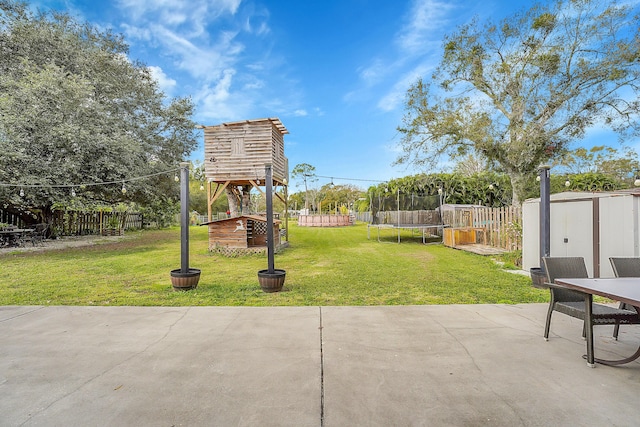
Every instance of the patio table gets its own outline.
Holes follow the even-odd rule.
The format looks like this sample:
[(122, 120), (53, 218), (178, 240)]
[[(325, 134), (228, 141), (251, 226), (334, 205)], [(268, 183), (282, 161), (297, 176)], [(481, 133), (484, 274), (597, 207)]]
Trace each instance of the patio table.
[(0, 238), (3, 244), (10, 246), (19, 246), (23, 241), (22, 239), (25, 233), (26, 234), (34, 231), (34, 229), (21, 229), (17, 228), (17, 229), (4, 230), (0, 230)]
[(640, 357), (640, 345), (634, 354), (626, 358), (619, 360), (608, 360), (595, 358), (594, 352), (592, 312), (593, 295), (602, 296), (614, 300), (624, 302), (632, 306), (640, 313), (640, 278), (624, 278), (556, 278), (555, 283), (564, 287), (582, 292), (585, 296), (585, 312), (587, 352), (586, 357), (588, 366), (594, 367), (596, 362), (605, 365), (618, 365), (631, 362)]

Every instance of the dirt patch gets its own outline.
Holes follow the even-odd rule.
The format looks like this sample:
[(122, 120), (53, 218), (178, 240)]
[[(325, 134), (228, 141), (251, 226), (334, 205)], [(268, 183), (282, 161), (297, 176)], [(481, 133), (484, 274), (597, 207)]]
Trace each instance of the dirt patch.
[(0, 247), (0, 256), (8, 254), (27, 252), (35, 252), (73, 248), (98, 245), (108, 243), (119, 242), (128, 239), (128, 236), (110, 236), (89, 235), (85, 236), (73, 236), (57, 239), (46, 239), (40, 244), (35, 245), (27, 244), (22, 247)]

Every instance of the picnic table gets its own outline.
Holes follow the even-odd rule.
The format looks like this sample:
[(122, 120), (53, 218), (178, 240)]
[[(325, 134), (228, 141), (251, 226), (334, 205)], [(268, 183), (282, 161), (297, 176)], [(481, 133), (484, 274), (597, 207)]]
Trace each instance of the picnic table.
[(7, 246), (20, 246), (24, 245), (24, 236), (35, 231), (34, 229), (29, 228), (25, 229), (17, 228), (10, 229), (0, 230), (0, 245)]

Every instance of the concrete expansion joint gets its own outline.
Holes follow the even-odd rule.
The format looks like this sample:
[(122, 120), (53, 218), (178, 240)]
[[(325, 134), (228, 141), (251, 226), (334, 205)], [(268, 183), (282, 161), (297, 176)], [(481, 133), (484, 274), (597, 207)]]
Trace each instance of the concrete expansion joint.
[(45, 306), (41, 306), (32, 310), (22, 313), (16, 315), (5, 319), (0, 320), (0, 323), (7, 322), (13, 320), (13, 319), (28, 315), (32, 313), (36, 312), (45, 308)]
[(323, 343), (323, 326), (322, 311), (322, 307), (319, 307), (319, 325), (320, 351), (320, 426), (323, 427), (324, 425), (324, 366)]

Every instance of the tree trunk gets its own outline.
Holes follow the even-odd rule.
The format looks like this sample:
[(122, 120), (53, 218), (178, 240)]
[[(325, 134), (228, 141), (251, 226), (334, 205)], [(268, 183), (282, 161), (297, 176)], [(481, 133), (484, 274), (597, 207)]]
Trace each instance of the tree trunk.
[(507, 172), (510, 179), (511, 184), (512, 188), (512, 206), (520, 206), (526, 194), (526, 174), (520, 172), (514, 171)]
[(239, 216), (241, 210), (238, 198), (234, 190), (238, 191), (234, 188), (227, 187), (225, 190), (227, 196), (230, 214), (232, 217)]
[(225, 189), (227, 196), (229, 206), (230, 216), (235, 217), (244, 214), (250, 214), (250, 193), (251, 187), (243, 187), (239, 186), (237, 187), (228, 187)]
[(250, 187), (249, 189), (245, 189), (241, 194), (242, 204), (242, 212), (243, 214), (247, 214), (251, 213), (251, 208), (250, 204), (251, 200), (250, 195)]

